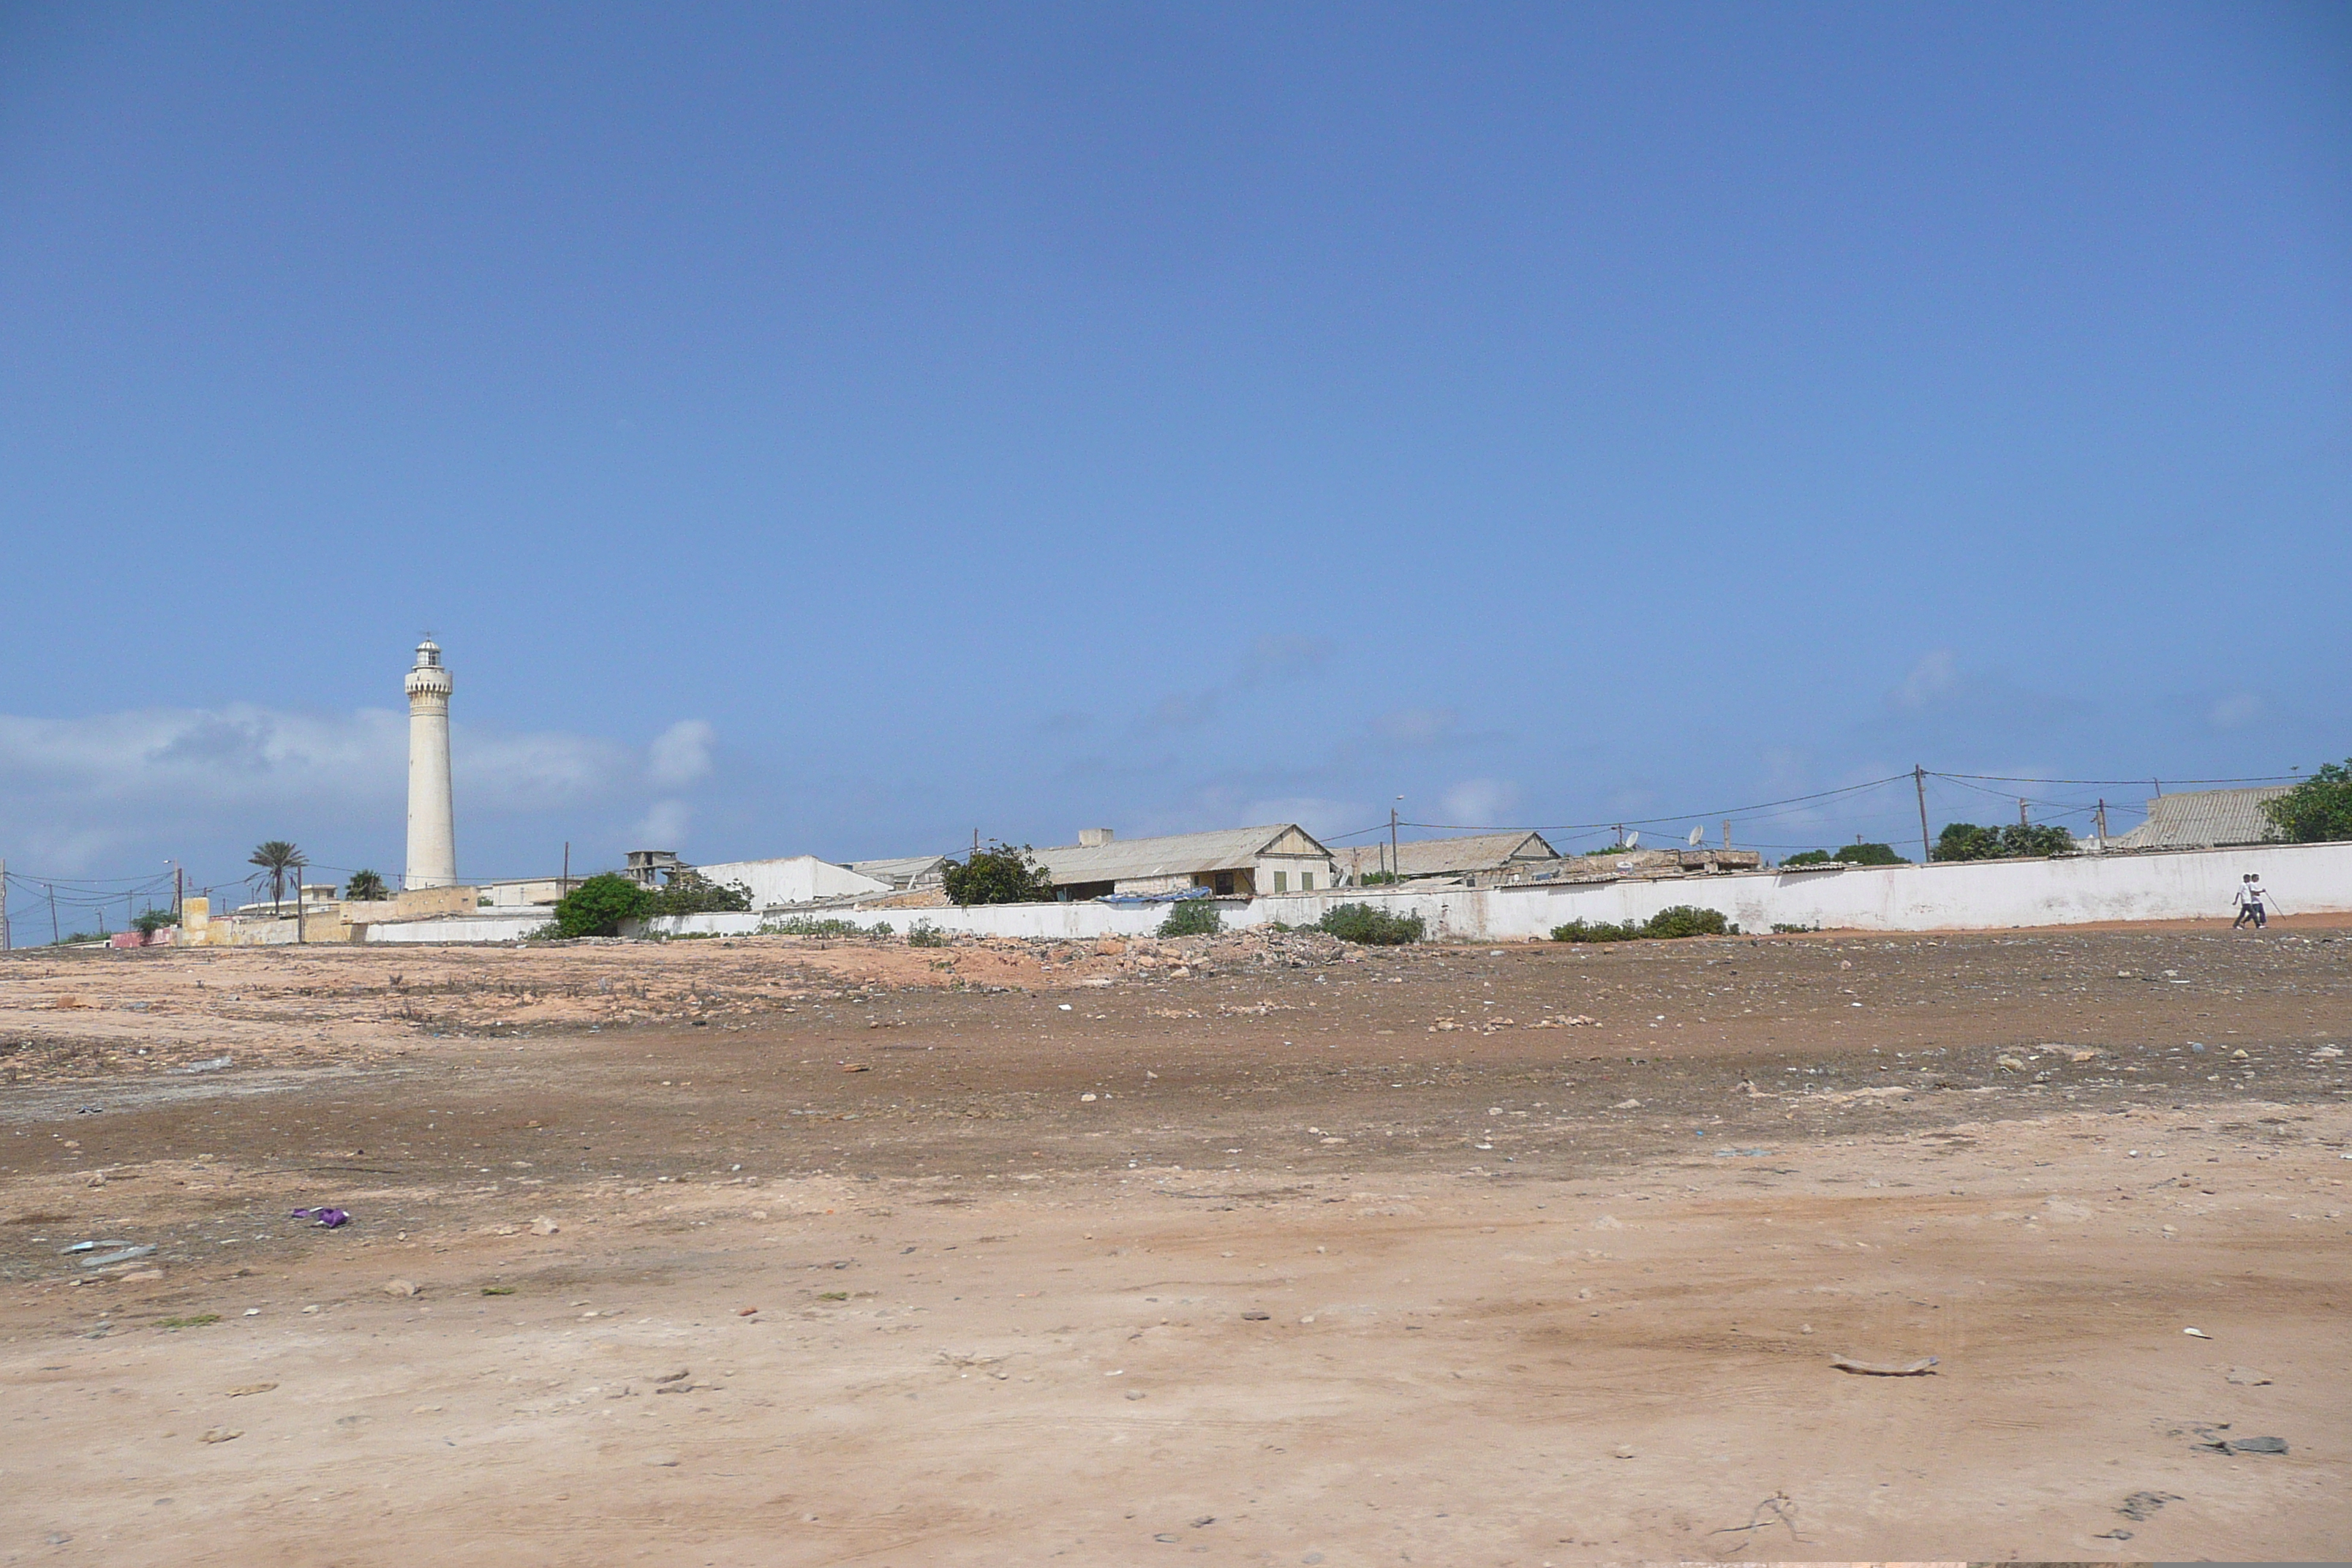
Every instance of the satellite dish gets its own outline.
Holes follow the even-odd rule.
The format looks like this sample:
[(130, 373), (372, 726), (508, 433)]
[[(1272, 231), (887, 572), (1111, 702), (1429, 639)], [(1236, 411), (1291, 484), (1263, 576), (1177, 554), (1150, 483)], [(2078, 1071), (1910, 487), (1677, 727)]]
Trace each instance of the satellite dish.
[(1641, 834), (1637, 831), (1627, 834), (1624, 841), (1625, 847), (1630, 849), (1638, 847)]
[(1704, 829), (1703, 825), (1695, 826), (1689, 833), (1686, 842), (1692, 847), (1696, 847), (1701, 844), (1704, 835)]

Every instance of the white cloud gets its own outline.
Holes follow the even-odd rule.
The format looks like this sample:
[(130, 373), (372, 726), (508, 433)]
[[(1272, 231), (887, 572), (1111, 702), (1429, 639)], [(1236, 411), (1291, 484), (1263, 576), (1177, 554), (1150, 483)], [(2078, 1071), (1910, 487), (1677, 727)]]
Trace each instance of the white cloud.
[(1902, 683), (1890, 696), (1890, 701), (1897, 708), (1915, 710), (1924, 708), (1958, 685), (1956, 664), (1952, 650), (1939, 649), (1928, 652), (1918, 660)]
[(1440, 805), (1448, 821), (1467, 826), (1499, 826), (1517, 807), (1521, 795), (1517, 785), (1508, 780), (1474, 779), (1459, 783), (1443, 795)]
[(1456, 736), (1459, 731), (1459, 714), (1451, 708), (1422, 708), (1392, 711), (1374, 719), (1370, 727), (1375, 738), (1391, 745), (1409, 748), (1434, 746)]
[(632, 829), (633, 847), (638, 848), (676, 850), (685, 843), (692, 814), (687, 803), (675, 799), (664, 799), (655, 803), (646, 815)]
[(2217, 730), (2230, 731), (2245, 728), (2263, 717), (2266, 706), (2261, 695), (2250, 692), (2239, 692), (2221, 698), (2210, 704), (2206, 712), (2207, 721)]
[(648, 752), (648, 775), (656, 785), (666, 788), (684, 787), (705, 776), (710, 769), (710, 753), (715, 742), (715, 727), (702, 720), (686, 720), (674, 724), (653, 742)]
[[(227, 805), (399, 801), (406, 786), (407, 719), (389, 710), (367, 709), (346, 714), (309, 714), (235, 704), (214, 710), (142, 710), (62, 720), (0, 715), (0, 800), (50, 794), (69, 801)], [(635, 770), (626, 749), (603, 739), (554, 732), (511, 734), (452, 726), (452, 766), (457, 794), (468, 808), (498, 811), (538, 808), (593, 796), (626, 781)]]

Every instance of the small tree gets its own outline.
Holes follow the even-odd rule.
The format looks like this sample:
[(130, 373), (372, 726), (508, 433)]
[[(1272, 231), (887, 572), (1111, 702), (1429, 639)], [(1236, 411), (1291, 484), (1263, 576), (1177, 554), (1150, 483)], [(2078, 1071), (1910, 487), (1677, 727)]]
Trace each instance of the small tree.
[(1051, 875), (1036, 862), (1030, 846), (1011, 846), (999, 842), (976, 851), (964, 861), (947, 860), (942, 870), (944, 891), (956, 905), (1006, 904), (1052, 901), (1055, 895)]
[(719, 884), (710, 882), (697, 872), (689, 869), (677, 872), (667, 886), (650, 893), (646, 916), (682, 915), (707, 912), (739, 912), (750, 910), (751, 900), (751, 889), (741, 883)]
[(1942, 863), (2005, 858), (2042, 857), (2073, 852), (2077, 846), (2069, 830), (2053, 825), (2020, 824), (1997, 828), (1965, 823), (1950, 823), (1941, 832), (1935, 846), (1934, 859)]
[(1909, 865), (1907, 858), (1895, 853), (1888, 844), (1857, 842), (1833, 851), (1811, 850), (1788, 856), (1780, 864), (1786, 866), (1816, 865), (1836, 863), (1867, 866)]
[(2352, 840), (2352, 758), (2343, 764), (2324, 763), (2314, 773), (2283, 795), (2263, 804), (2262, 810), (2271, 824), (2271, 837), (2292, 843)]
[(1165, 938), (1218, 934), (1223, 929), (1220, 912), (1208, 899), (1183, 900), (1174, 904), (1157, 930), (1157, 935)]
[(295, 845), (288, 841), (271, 840), (261, 843), (248, 858), (248, 863), (261, 868), (270, 877), (273, 898), (273, 915), (279, 913), (285, 879), (289, 871), (297, 873), (307, 865), (307, 859)]
[(587, 878), (554, 906), (555, 935), (562, 938), (617, 934), (621, 921), (645, 918), (655, 895), (627, 878), (610, 872)]
[(390, 896), (383, 878), (373, 869), (362, 868), (352, 874), (342, 892), (346, 900), (363, 901), (383, 901)]
[(132, 922), (133, 928), (146, 935), (178, 924), (178, 917), (168, 909), (151, 908), (137, 914)]

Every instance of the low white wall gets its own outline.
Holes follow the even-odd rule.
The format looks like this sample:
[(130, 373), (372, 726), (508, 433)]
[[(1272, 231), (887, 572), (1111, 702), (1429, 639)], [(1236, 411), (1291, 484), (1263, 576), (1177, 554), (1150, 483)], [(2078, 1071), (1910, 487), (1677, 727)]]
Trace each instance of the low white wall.
[[(2257, 872), (2273, 897), (2273, 913), (2352, 913), (2352, 842), (2234, 849), (1800, 871), (1783, 870), (1578, 885), (1528, 884), (1483, 889), (1363, 889), (1212, 901), (1230, 930), (1278, 922), (1307, 927), (1338, 903), (1360, 902), (1423, 918), (1431, 940), (1487, 941), (1539, 938), (1570, 921), (1639, 922), (1675, 904), (1715, 910), (1752, 934), (1775, 925), (1887, 931), (1993, 929), (2105, 921), (2231, 918), (2231, 898), (2244, 872)], [(862, 910), (835, 907), (807, 912), (868, 929), (886, 922), (899, 938), (919, 921), (951, 934), (1070, 940), (1154, 934), (1171, 906), (1083, 902)], [(369, 926), (368, 942), (500, 942), (526, 937), (547, 919), (540, 910), (527, 915), (451, 918)], [(772, 916), (751, 912), (666, 917), (646, 923), (648, 935), (749, 935)]]
[(2352, 842), (2234, 849), (1817, 870), (1785, 870), (1570, 886), (1535, 884), (1419, 892), (1378, 889), (1255, 900), (1239, 924), (1272, 920), (1307, 925), (1336, 903), (1359, 901), (1423, 917), (1433, 939), (1488, 940), (1539, 937), (1573, 920), (1613, 923), (1645, 921), (1664, 908), (1685, 904), (1720, 911), (1748, 932), (1768, 932), (1774, 924), (1867, 930), (2000, 929), (2100, 921), (2232, 918), (2231, 897), (2244, 872), (2257, 872), (2273, 896), (2274, 912), (2352, 913)]
[(359, 929), (363, 932), (362, 940), (369, 943), (476, 943), (521, 941), (551, 921), (550, 910), (536, 910), (519, 912), (373, 923)]

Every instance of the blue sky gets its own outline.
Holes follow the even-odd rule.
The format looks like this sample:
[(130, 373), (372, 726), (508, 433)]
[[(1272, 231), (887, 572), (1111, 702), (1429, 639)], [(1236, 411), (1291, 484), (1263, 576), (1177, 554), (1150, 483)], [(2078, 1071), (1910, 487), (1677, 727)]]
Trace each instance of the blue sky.
[[(261, 836), (296, 838), (323, 866), (400, 866), (404, 670), (428, 627), (456, 671), (460, 871), (484, 877), (603, 862), (655, 841), (696, 858), (927, 852), (984, 835), (1035, 842), (1292, 818), (1335, 836), (1381, 819), (1533, 826), (1708, 814), (1907, 771), (2095, 779), (2265, 776), (2351, 753), (2352, 12), (2326, 6), (17, 6), (0, 13), (0, 855), (36, 876), (141, 877), (172, 856), (217, 881)], [(1916, 831), (1907, 788), (1740, 820), (1740, 840), (1785, 847)], [(1939, 782), (1935, 815), (2006, 820), (2015, 803)], [(2143, 789), (2029, 789), (2058, 805)]]

